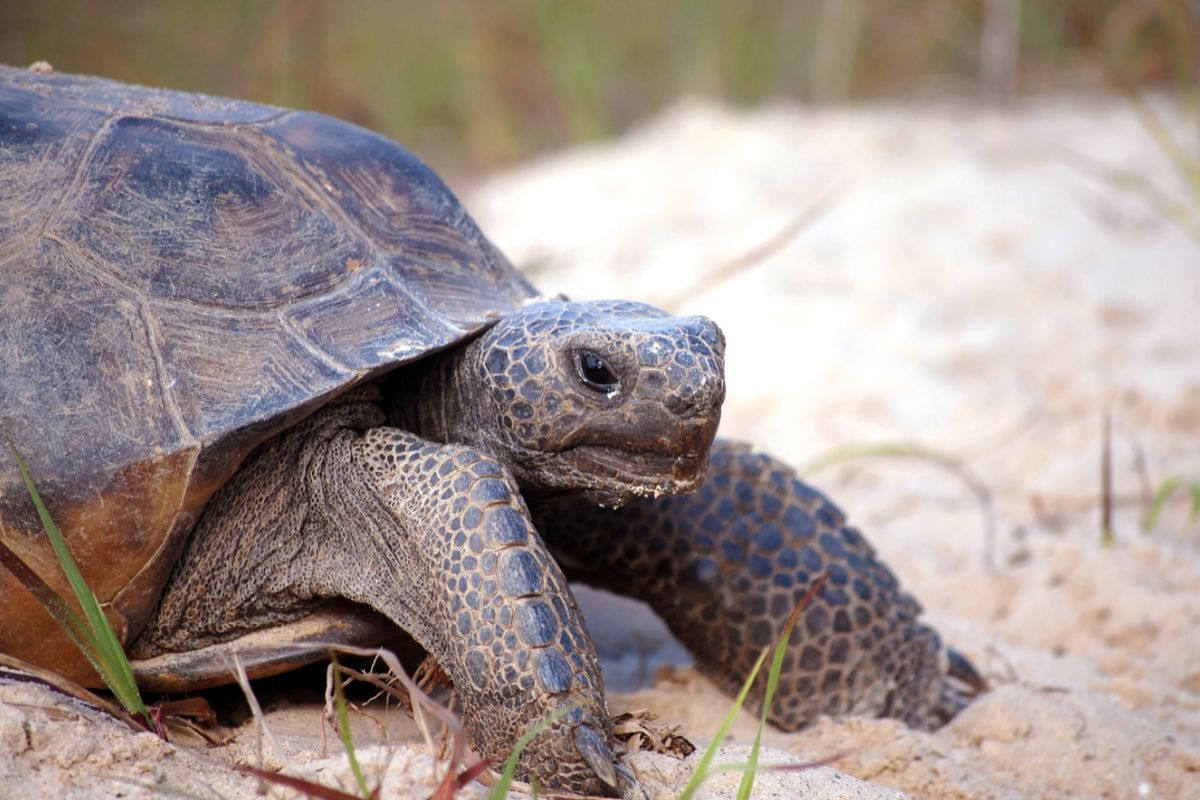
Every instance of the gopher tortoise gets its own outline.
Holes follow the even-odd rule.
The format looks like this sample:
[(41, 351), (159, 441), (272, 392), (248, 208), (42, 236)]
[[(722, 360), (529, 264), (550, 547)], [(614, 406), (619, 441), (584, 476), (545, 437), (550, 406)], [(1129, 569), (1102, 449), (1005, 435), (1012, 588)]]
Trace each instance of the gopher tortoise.
[[(541, 296), (485, 237), (444, 184), (412, 155), (382, 136), (327, 116), (69, 75), (0, 67), (0, 431), (16, 443), (147, 689), (171, 691), (227, 682), (234, 650), (254, 675), (271, 674), (322, 658), (324, 642), (371, 643), (401, 628), (451, 676), (477, 751), (502, 761), (522, 733), (557, 710), (569, 709), (523, 752), (519, 773), (551, 789), (606, 795), (638, 794), (637, 783), (616, 761), (598, 660), (568, 578), (645, 600), (664, 619), (715, 682), (734, 688), (818, 575), (829, 577), (799, 620), (770, 719), (792, 730), (823, 714), (891, 715), (923, 728), (941, 724), (965, 703), (969, 666), (918, 620), (920, 609), (837, 508), (773, 457), (715, 438), (724, 393), (723, 335), (713, 322), (624, 301), (574, 302)], [(23, 586), (0, 568), (0, 650), (95, 685), (90, 667)], [(53, 586), (67, 590), (11, 458), (0, 458), (0, 516), (4, 541)]]

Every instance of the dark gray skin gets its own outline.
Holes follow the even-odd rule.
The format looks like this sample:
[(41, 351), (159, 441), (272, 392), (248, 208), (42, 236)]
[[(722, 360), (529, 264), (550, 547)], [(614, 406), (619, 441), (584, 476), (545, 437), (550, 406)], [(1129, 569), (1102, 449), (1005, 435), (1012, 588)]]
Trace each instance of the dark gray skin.
[(639, 303), (547, 301), (525, 307), (464, 346), (433, 356), (350, 392), (261, 447), (207, 507), (153, 617), (134, 646), (136, 658), (200, 661), (198, 672), (218, 669), (208, 661), (258, 631), (286, 627), (339, 597), (370, 607), (421, 642), (452, 678), (463, 704), (464, 719), (482, 755), (500, 763), (524, 731), (553, 712), (574, 707), (525, 751), (519, 770), (545, 787), (591, 794), (638, 796), (641, 788), (614, 760), (598, 660), (566, 579), (582, 580), (647, 600), (694, 652), (702, 668), (726, 688), (739, 685), (763, 645), (777, 636), (793, 605), (822, 571), (831, 576), (805, 614), (787, 659), (772, 721), (793, 730), (821, 713), (891, 715), (928, 728), (950, 717), (965, 701), (945, 675), (950, 664), (934, 632), (915, 621), (920, 609), (834, 507), (772, 458), (720, 440), (710, 454), (724, 396), (723, 335), (707, 318), (676, 318)]

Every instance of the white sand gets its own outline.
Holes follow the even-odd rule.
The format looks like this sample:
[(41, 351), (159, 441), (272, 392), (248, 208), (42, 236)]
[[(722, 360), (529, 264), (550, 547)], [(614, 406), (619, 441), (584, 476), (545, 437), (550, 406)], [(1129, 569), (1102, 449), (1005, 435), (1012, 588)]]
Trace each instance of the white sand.
[[(1141, 458), (1154, 484), (1177, 472), (1200, 482), (1200, 247), (1146, 192), (1189, 203), (1179, 176), (1122, 101), (1075, 98), (998, 111), (951, 108), (905, 108), (809, 113), (787, 108), (740, 113), (686, 104), (615, 144), (567, 152), (492, 179), (464, 195), (481, 225), (543, 289), (580, 297), (625, 296), (717, 318), (727, 333), (729, 395), (721, 433), (750, 441), (801, 466), (832, 447), (893, 442), (921, 445), (963, 462), (991, 496), (995, 542), (985, 542), (985, 511), (958, 474), (924, 460), (858, 458), (812, 475), (861, 526), (948, 640), (987, 672), (997, 687), (939, 733), (917, 733), (889, 720), (824, 721), (802, 734), (768, 733), (772, 760), (809, 761), (844, 752), (833, 768), (764, 776), (760, 797), (880, 797), (1017, 798), (1200, 798), (1200, 525), (1189, 525), (1184, 497), (1169, 502), (1155, 531), (1142, 532)], [(232, 745), (207, 751), (160, 743), (40, 691), (0, 684), (0, 796), (144, 797), (119, 779), (165, 784), (211, 797), (253, 797), (255, 782), (232, 773), (225, 762), (255, 763), (254, 734), (248, 725)], [(662, 671), (651, 689), (610, 696), (612, 708), (649, 707), (702, 745), (715, 729), (729, 701), (686, 667)], [(352, 785), (334, 737), (323, 755), (319, 707), (302, 704), (270, 715), (290, 760), (307, 774)], [(363, 720), (355, 730), (370, 760), (388, 764), (384, 797), (428, 796), (433, 762), (420, 744), (371, 748), (381, 728)], [(1114, 414), (1115, 546), (1101, 546), (1098, 514), (1100, 431), (1105, 408)], [(601, 651), (628, 651), (627, 612), (589, 594), (587, 603)], [(671, 797), (685, 781), (691, 765), (639, 755), (632, 764), (655, 797)], [(799, 234), (724, 280), (710, 277), (819, 207)], [(678, 655), (642, 617), (634, 623), (652, 664)], [(739, 719), (732, 745), (749, 743), (755, 720)], [(709, 784), (713, 797), (732, 796), (737, 777)], [(390, 741), (414, 735), (394, 718)], [(609, 668), (632, 680), (628, 657)]]

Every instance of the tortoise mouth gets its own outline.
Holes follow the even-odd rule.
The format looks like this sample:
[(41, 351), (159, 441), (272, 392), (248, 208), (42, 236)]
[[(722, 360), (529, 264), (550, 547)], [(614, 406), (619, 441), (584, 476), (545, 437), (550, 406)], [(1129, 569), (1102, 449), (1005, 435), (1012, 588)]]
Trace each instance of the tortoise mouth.
[(535, 449), (518, 446), (513, 456), (517, 477), (523, 490), (535, 495), (575, 494), (604, 506), (619, 506), (632, 499), (685, 494), (698, 488), (707, 476), (710, 452), (720, 415), (711, 415), (638, 427), (607, 425), (601, 420), (552, 444)]
[(653, 497), (682, 494), (695, 490), (705, 479), (708, 463), (708, 448), (671, 454), (604, 444), (583, 444), (561, 451), (560, 457), (566, 465), (579, 475), (586, 490), (600, 491), (610, 503), (614, 496)]

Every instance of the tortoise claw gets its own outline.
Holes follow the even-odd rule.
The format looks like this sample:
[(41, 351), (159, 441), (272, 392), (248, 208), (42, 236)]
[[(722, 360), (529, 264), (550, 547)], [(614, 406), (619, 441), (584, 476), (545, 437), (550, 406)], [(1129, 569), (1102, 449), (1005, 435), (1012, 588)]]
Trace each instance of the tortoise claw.
[(617, 773), (618, 789), (620, 795), (623, 800), (650, 800), (648, 794), (630, 770), (619, 764), (615, 768)]
[(582, 724), (575, 728), (573, 735), (574, 742), (580, 754), (595, 773), (605, 784), (613, 788), (618, 788), (616, 768), (613, 759), (613, 754), (604, 737), (592, 726), (588, 724)]
[(985, 678), (981, 676), (970, 661), (960, 653), (952, 648), (947, 648), (948, 664), (948, 675), (964, 684), (969, 690), (963, 693), (970, 697), (989, 691), (989, 686)]

